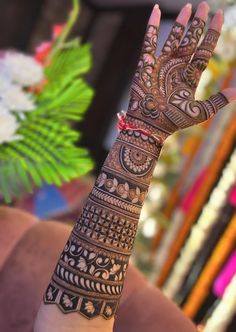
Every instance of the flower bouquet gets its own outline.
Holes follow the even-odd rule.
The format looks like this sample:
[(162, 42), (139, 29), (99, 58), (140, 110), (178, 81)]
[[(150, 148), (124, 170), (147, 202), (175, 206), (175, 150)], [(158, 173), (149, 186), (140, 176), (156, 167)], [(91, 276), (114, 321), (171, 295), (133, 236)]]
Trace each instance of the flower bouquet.
[(32, 192), (35, 186), (40, 186), (44, 183), (60, 185), (64, 182), (85, 174), (92, 168), (93, 164), (87, 150), (76, 145), (80, 137), (80, 133), (71, 127), (71, 121), (81, 121), (91, 101), (94, 91), (87, 85), (82, 77), (90, 69), (91, 63), (90, 45), (86, 44), (81, 45), (79, 39), (66, 40), (77, 18), (79, 10), (78, 0), (73, 0), (73, 8), (65, 25), (57, 25), (53, 27), (52, 41), (44, 42), (38, 46), (34, 55), (30, 56), (14, 51), (5, 51), (0, 53), (0, 193), (6, 202), (10, 202), (12, 198), (20, 195), (24, 192)]

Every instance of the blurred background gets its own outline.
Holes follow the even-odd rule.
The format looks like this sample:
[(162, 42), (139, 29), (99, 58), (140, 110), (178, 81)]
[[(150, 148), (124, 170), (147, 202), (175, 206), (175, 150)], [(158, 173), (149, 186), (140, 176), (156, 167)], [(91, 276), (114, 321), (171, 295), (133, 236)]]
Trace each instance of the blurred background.
[[(235, 148), (236, 116), (236, 105), (234, 104), (203, 125), (174, 135), (168, 140), (156, 169), (154, 179), (142, 213), (139, 229), (132, 258), (132, 262), (148, 279), (155, 286), (161, 288), (164, 293), (181, 307), (185, 314), (195, 322), (199, 331), (236, 332), (236, 216), (235, 212), (236, 200), (236, 152)], [(155, 2), (147, 0), (81, 0), (79, 17), (72, 31), (72, 36), (80, 36), (83, 43), (91, 43), (92, 66), (85, 79), (94, 91), (94, 96), (81, 122), (72, 126), (82, 134), (79, 145), (88, 149), (94, 162), (93, 171), (87, 175), (58, 187), (53, 185), (45, 184), (30, 194), (25, 193), (10, 203), (11, 207), (26, 211), (41, 220), (56, 220), (70, 225), (75, 220), (99, 170), (117, 134), (117, 112), (127, 109), (130, 83), (136, 66), (148, 18)], [(71, 2), (67, 0), (0, 0), (0, 50), (13, 49), (31, 54), (39, 43), (50, 39), (52, 25), (65, 22), (71, 9)], [(236, 1), (211, 0), (211, 15), (219, 8), (225, 9), (225, 25), (215, 55), (204, 74), (196, 96), (202, 100), (222, 88), (236, 84)], [(160, 0), (159, 4), (162, 12), (162, 18), (158, 48), (162, 46), (178, 13), (186, 1)], [(5, 223), (11, 224), (12, 218), (9, 211), (5, 214), (5, 203), (2, 198), (2, 206)], [(195, 9), (200, 1), (190, 1)]]

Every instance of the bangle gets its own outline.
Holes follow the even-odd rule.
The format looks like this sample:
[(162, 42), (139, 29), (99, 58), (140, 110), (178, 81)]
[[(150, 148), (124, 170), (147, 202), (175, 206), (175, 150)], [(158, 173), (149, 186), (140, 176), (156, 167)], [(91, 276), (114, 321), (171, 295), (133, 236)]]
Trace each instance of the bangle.
[(122, 110), (118, 114), (117, 112), (118, 122), (117, 127), (119, 132), (122, 130), (130, 130), (137, 131), (143, 134), (148, 137), (151, 137), (158, 141), (159, 145), (163, 145), (163, 139), (159, 136), (152, 133), (142, 128), (139, 128), (132, 125), (126, 122), (126, 112)]

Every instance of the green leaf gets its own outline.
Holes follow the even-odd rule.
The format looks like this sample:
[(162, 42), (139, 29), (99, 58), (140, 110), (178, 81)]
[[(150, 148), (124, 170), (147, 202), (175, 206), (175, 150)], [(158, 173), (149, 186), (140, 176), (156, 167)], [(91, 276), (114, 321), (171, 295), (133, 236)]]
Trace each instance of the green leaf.
[(0, 147), (0, 191), (6, 202), (10, 202), (13, 197), (21, 196), (24, 191), (32, 192), (35, 186), (41, 186), (44, 182), (60, 186), (65, 181), (69, 181), (85, 174), (93, 168), (93, 163), (87, 150), (76, 145), (80, 137), (80, 133), (71, 128), (71, 120), (81, 121), (92, 99), (94, 93), (92, 89), (80, 76), (84, 74), (90, 69), (91, 63), (90, 45), (87, 44), (82, 46), (76, 41), (67, 43), (63, 49), (59, 49), (54, 55), (45, 71), (47, 82), (42, 91), (36, 98), (37, 109), (26, 114), (26, 118), (22, 122), (17, 134), (21, 136), (22, 140), (1, 144)]

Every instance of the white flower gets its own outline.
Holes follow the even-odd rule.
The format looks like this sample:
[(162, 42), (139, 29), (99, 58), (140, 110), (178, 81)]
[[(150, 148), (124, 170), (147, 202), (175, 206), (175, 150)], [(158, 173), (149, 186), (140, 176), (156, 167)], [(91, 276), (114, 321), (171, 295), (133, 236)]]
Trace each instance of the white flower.
[(14, 115), (10, 114), (1, 104), (0, 106), (0, 143), (8, 142), (16, 140), (18, 140), (22, 137), (20, 136), (15, 134), (19, 126)]
[(6, 82), (0, 81), (0, 97), (1, 103), (4, 107), (10, 111), (31, 111), (35, 109), (36, 107), (33, 101), (30, 93), (28, 93), (24, 92), (22, 88), (19, 85), (13, 84)]
[(0, 79), (1, 85), (4, 81), (5, 82), (9, 84), (11, 81), (11, 75), (9, 69), (4, 62), (3, 59), (0, 59)]
[(44, 76), (42, 67), (33, 57), (25, 55), (21, 53), (13, 52), (7, 52), (1, 60), (1, 65), (5, 65), (9, 76), (11, 77), (11, 81), (25, 87), (31, 86), (39, 83), (43, 80)]

